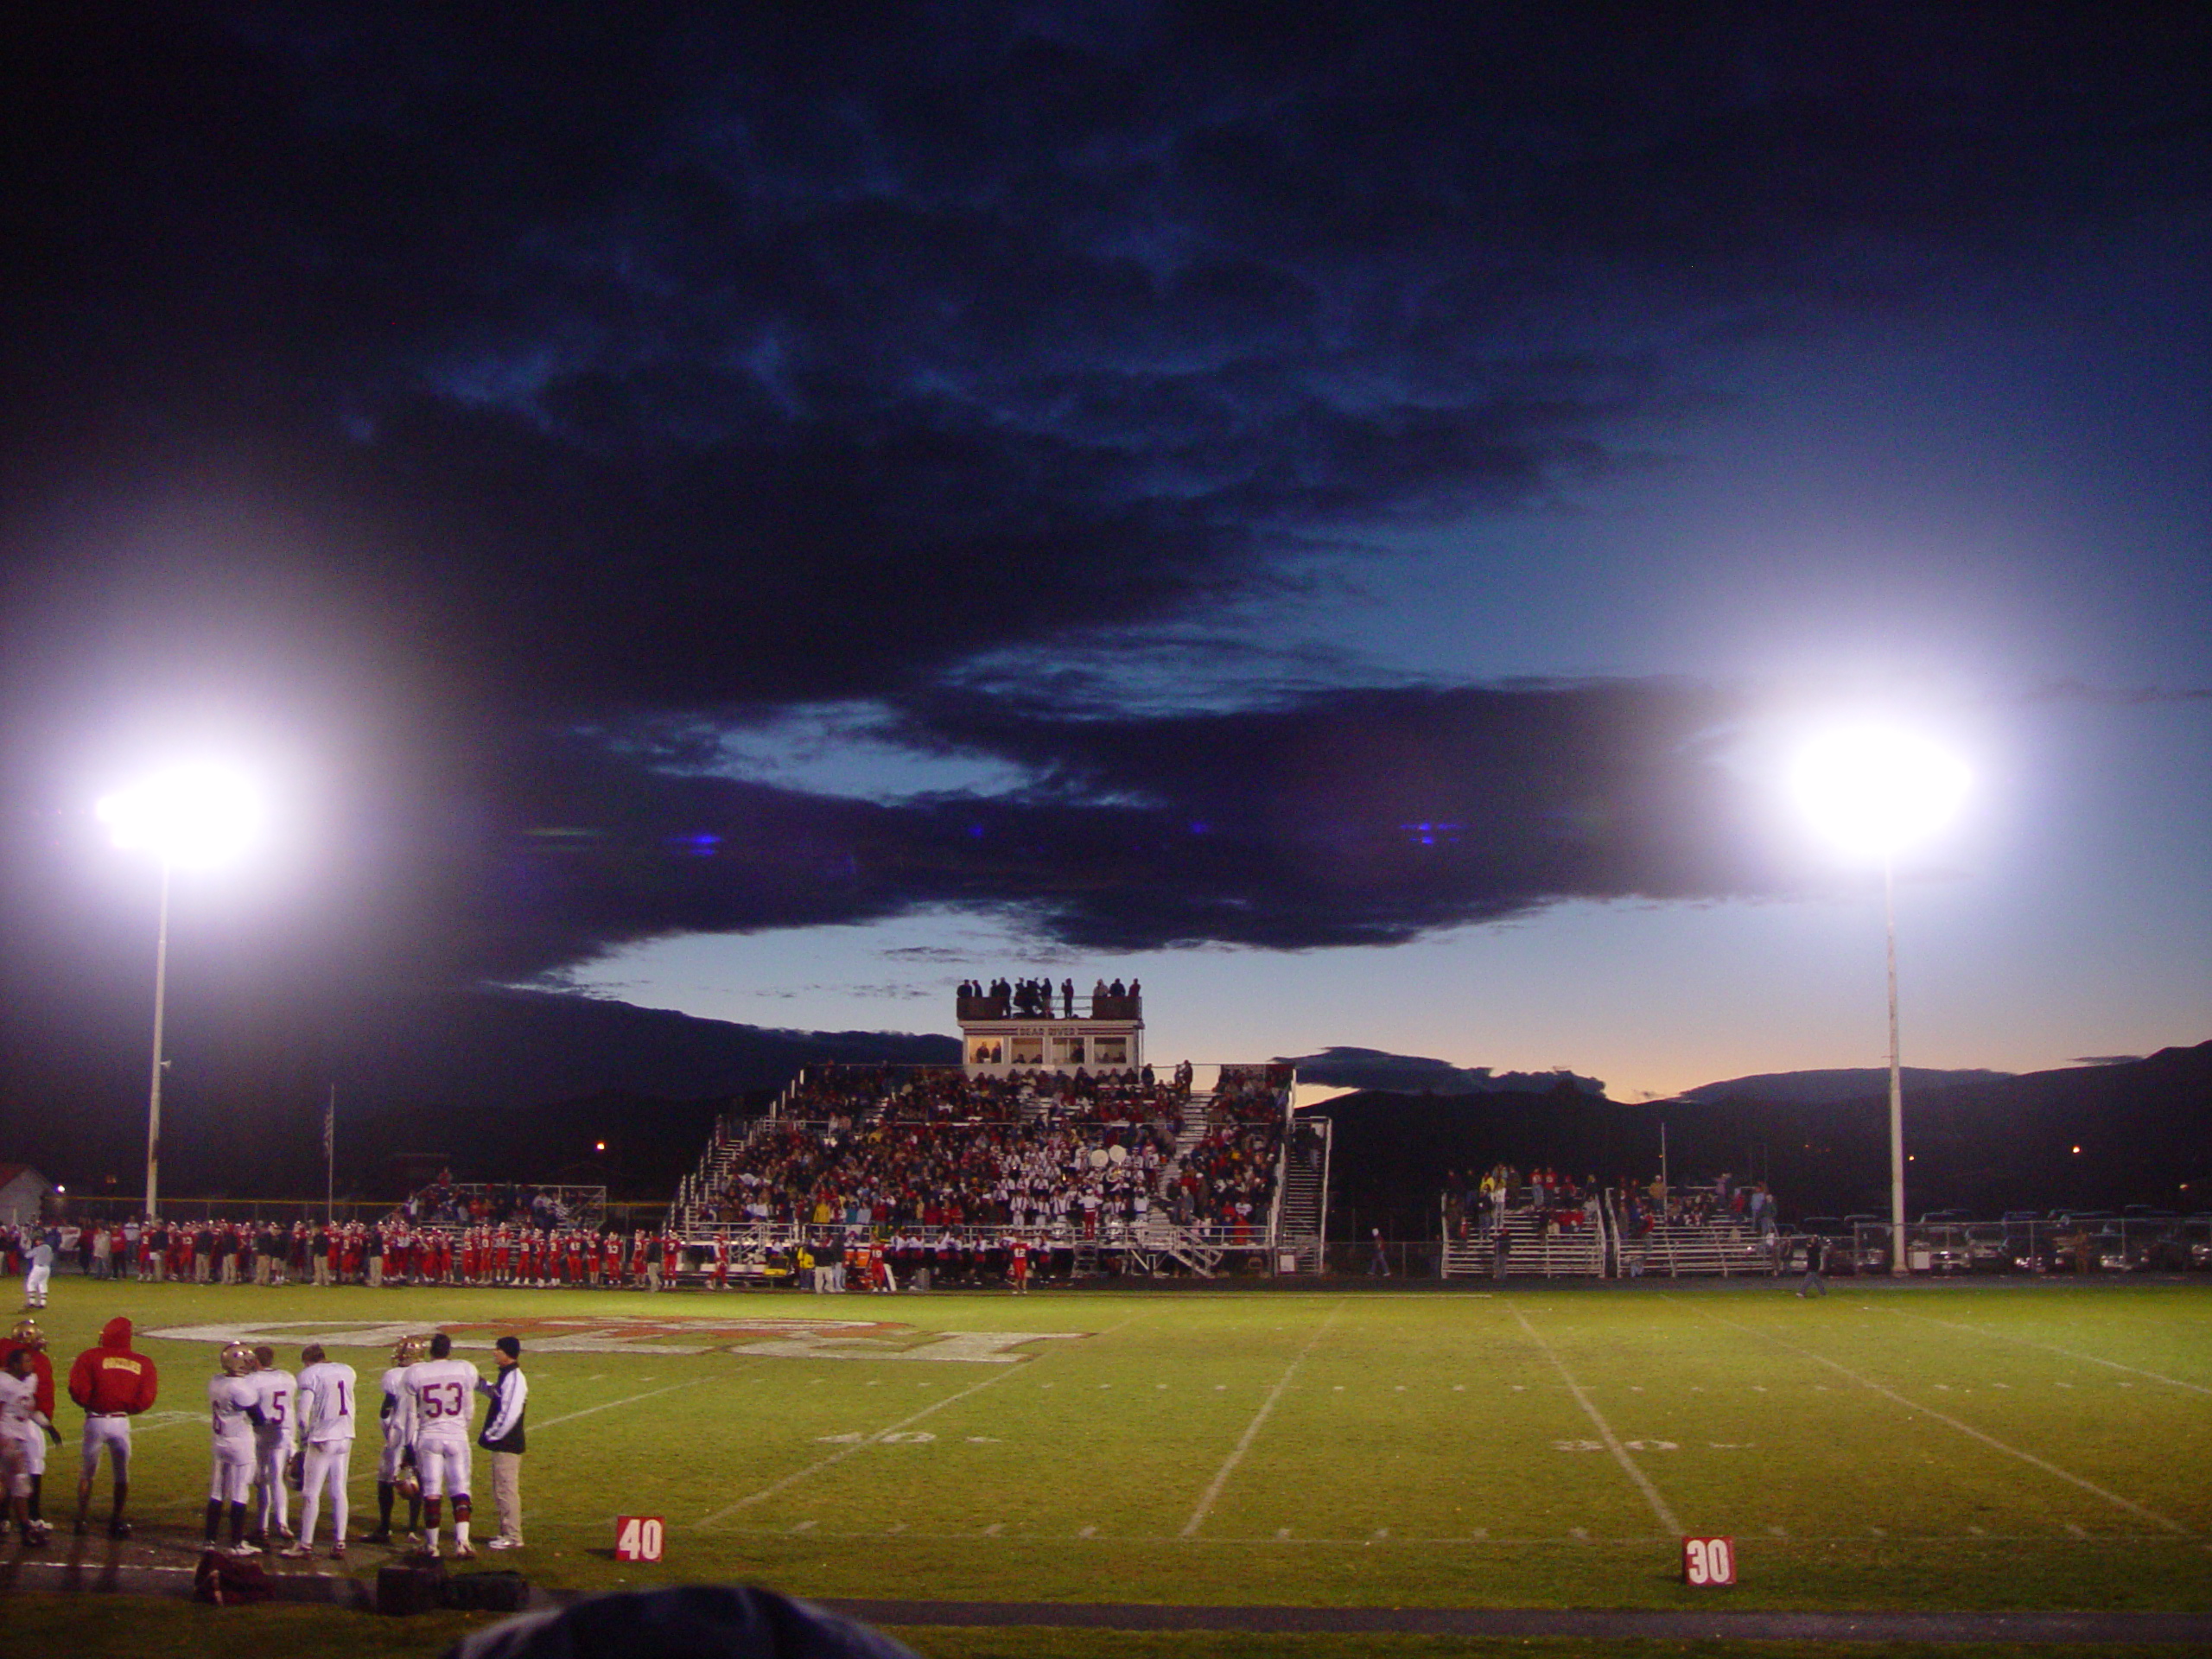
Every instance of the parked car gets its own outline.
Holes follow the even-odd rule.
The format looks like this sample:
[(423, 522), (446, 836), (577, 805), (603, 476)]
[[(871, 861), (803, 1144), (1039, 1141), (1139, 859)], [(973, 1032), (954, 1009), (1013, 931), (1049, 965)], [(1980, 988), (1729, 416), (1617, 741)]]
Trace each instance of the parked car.
[(1916, 1248), (1925, 1248), (1929, 1256), (1929, 1266), (1930, 1272), (1961, 1274), (1972, 1270), (1967, 1228), (1958, 1224), (1923, 1225), (1910, 1238)]
[[(1983, 1223), (1968, 1225), (1964, 1230), (1967, 1271), (1980, 1273), (2005, 1272), (2012, 1269), (2016, 1255), (2012, 1231), (2000, 1223)], [(2020, 1242), (2024, 1245), (2026, 1233), (2023, 1230)]]
[(1888, 1272), (1890, 1263), (1890, 1223), (1880, 1217), (1866, 1214), (1852, 1214), (1842, 1217), (1842, 1234), (1829, 1258), (1834, 1271), (1840, 1274), (1869, 1274)]
[(2149, 1264), (2148, 1239), (2134, 1243), (2119, 1227), (2107, 1227), (2090, 1236), (2089, 1255), (2098, 1269), (2104, 1272), (2133, 1272), (2144, 1270)]

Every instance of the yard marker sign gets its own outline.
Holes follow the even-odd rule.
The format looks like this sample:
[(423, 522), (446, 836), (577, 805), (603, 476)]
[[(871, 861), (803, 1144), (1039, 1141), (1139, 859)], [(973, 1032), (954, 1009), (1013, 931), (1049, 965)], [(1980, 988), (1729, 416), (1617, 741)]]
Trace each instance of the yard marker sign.
[(658, 1562), (662, 1559), (664, 1539), (664, 1518), (655, 1516), (618, 1516), (614, 1552), (617, 1561), (633, 1562)]
[(1732, 1586), (1735, 1583), (1735, 1563), (1732, 1540), (1726, 1537), (1685, 1537), (1683, 1541), (1683, 1581), (1693, 1588)]

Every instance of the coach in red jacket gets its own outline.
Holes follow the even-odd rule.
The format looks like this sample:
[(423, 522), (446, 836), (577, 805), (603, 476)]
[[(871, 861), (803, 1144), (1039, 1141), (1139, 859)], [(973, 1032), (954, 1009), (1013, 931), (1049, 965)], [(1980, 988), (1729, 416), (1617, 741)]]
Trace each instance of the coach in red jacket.
[(70, 1396), (86, 1413), (76, 1532), (86, 1532), (92, 1484), (102, 1446), (107, 1449), (112, 1464), (114, 1501), (109, 1531), (111, 1537), (126, 1538), (131, 1531), (126, 1516), (130, 1449), (130, 1418), (152, 1407), (158, 1392), (157, 1373), (153, 1361), (131, 1351), (132, 1324), (119, 1315), (103, 1327), (99, 1345), (79, 1355), (72, 1366), (68, 1383)]

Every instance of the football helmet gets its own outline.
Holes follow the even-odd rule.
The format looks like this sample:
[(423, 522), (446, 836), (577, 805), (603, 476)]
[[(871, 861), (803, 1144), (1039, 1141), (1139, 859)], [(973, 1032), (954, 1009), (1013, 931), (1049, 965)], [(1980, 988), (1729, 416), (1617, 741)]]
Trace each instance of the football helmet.
[(221, 1351), (219, 1361), (223, 1373), (232, 1376), (242, 1376), (252, 1373), (257, 1367), (251, 1350), (243, 1343), (233, 1342), (226, 1344)]
[(35, 1320), (29, 1318), (22, 1318), (16, 1321), (10, 1332), (10, 1340), (35, 1351), (43, 1351), (47, 1345), (47, 1338)]
[(392, 1354), (392, 1362), (395, 1366), (404, 1367), (419, 1363), (425, 1357), (427, 1348), (427, 1338), (416, 1335), (409, 1335), (400, 1338), (395, 1345)]

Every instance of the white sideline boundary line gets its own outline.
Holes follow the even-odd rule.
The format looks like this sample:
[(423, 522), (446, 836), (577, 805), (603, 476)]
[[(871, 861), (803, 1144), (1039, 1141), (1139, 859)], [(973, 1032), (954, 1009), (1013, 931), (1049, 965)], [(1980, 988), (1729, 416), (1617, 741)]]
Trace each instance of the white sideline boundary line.
[(1340, 1313), (1345, 1303), (1340, 1299), (1298, 1352), (1262, 1403), (1225, 1461), (1205, 1490), (1179, 1536), (1186, 1539), (1193, 1537), (1223, 1491), (1227, 1482), (1249, 1449), (1259, 1431), (1300, 1365)]
[[(2009, 1445), (1961, 1421), (1910, 1398), (1848, 1370), (1837, 1362), (1764, 1332), (1723, 1319), (1700, 1307), (1697, 1310), (1704, 1317), (1729, 1329), (1759, 1338), (1777, 1347), (1823, 1365), (1852, 1382), (1909, 1409), (1923, 1414), (1992, 1449), (2024, 1462), (2171, 1533), (2185, 1537), (2194, 1535), (2183, 1525), (2024, 1450)], [(1681, 1300), (1669, 1294), (1667, 1300)]]
[(1993, 1329), (1936, 1319), (1931, 1316), (1891, 1306), (1884, 1311), (1934, 1324), (1943, 1327), (2024, 1345), (2082, 1362), (2095, 1363), (2203, 1395), (2212, 1395), (2212, 1388), (2171, 1377), (2094, 1355), (2084, 1354)]
[(1524, 1332), (1545, 1355), (1599, 1433), (1613, 1459), (1643, 1495), (1667, 1533), (1681, 1535), (1685, 1529), (1644, 1471), (1637, 1465), (1550, 1344), (1545, 1340), (1516, 1305), (1512, 1311)]

